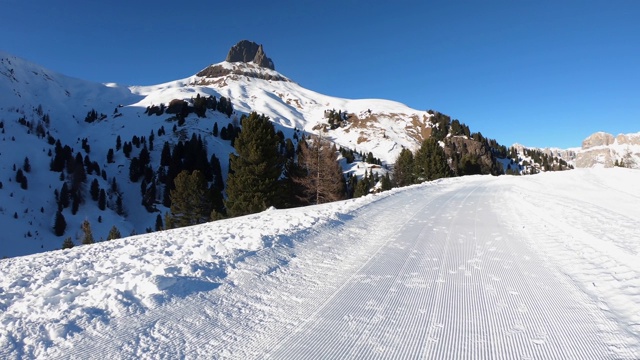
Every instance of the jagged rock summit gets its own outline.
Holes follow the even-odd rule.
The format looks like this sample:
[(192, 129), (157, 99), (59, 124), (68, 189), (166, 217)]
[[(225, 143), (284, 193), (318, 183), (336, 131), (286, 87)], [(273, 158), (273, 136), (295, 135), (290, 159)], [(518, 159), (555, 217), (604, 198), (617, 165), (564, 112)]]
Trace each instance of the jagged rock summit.
[(230, 75), (237, 79), (237, 75), (266, 80), (279, 81), (290, 81), (276, 71), (273, 61), (267, 57), (262, 45), (247, 40), (243, 40), (231, 47), (225, 60), (225, 62), (211, 65), (198, 73), (196, 75), (207, 79), (200, 80), (200, 85), (210, 84), (217, 81), (222, 81), (221, 78)]
[(246, 62), (244, 63), (252, 62), (262, 67), (275, 70), (275, 67), (273, 61), (267, 57), (262, 46), (257, 44), (257, 43), (246, 40), (242, 40), (232, 47), (231, 48), (226, 58), (226, 62)]

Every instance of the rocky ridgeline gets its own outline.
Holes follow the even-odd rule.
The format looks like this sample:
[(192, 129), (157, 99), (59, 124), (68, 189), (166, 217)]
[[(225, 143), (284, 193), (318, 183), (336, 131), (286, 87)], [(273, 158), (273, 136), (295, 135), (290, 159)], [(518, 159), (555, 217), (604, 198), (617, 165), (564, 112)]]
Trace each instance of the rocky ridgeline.
[(257, 43), (246, 40), (242, 40), (232, 47), (229, 52), (226, 59), (227, 62), (237, 62), (254, 63), (261, 67), (267, 68), (272, 70), (276, 70), (273, 61), (267, 57), (263, 49), (262, 45), (258, 45)]
[(611, 134), (603, 132), (598, 132), (586, 138), (582, 143), (581, 149), (577, 154), (575, 160), (576, 167), (581, 168), (588, 168), (596, 166), (613, 167), (617, 162), (622, 164), (627, 167), (640, 168), (640, 133), (630, 134), (621, 134), (615, 137)]
[(227, 63), (231, 63), (232, 67), (221, 65), (223, 64), (215, 64), (208, 67), (196, 74), (197, 76), (209, 78), (217, 78), (229, 75), (239, 75), (266, 80), (281, 81), (288, 81), (288, 79), (276, 72), (273, 61), (266, 55), (262, 46), (254, 42), (243, 40), (231, 47), (225, 60)]

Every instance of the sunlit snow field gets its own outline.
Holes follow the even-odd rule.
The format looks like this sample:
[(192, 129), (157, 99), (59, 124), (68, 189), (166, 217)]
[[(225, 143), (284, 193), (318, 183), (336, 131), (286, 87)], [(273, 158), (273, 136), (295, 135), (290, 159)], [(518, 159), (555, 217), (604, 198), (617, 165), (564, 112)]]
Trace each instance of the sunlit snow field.
[(330, 358), (531, 359), (638, 359), (640, 350), (640, 171), (617, 168), (582, 170), (517, 177), (476, 176), (448, 179), (342, 202), (288, 210), (271, 209), (263, 213), (191, 227), (0, 261), (0, 358), (125, 358), (326, 359)]

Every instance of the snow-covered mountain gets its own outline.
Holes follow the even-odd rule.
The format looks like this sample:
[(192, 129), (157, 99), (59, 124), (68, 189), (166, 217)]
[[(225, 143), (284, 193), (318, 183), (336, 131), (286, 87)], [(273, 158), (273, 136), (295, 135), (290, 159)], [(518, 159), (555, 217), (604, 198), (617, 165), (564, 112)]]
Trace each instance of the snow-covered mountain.
[[(152, 86), (126, 86), (115, 84), (100, 84), (65, 76), (9, 54), (0, 52), (0, 121), (2, 140), (0, 144), (0, 186), (0, 226), (11, 231), (0, 236), (0, 258), (60, 248), (63, 238), (70, 236), (77, 244), (81, 222), (90, 220), (96, 240), (106, 237), (110, 228), (115, 225), (124, 235), (149, 231), (155, 228), (157, 215), (168, 211), (159, 203), (151, 214), (141, 205), (142, 199), (140, 184), (127, 180), (131, 158), (138, 156), (143, 147), (149, 146), (152, 168), (158, 168), (163, 143), (168, 142), (173, 146), (195, 134), (203, 138), (209, 154), (218, 157), (225, 178), (228, 171), (228, 155), (234, 150), (230, 142), (211, 135), (215, 126), (221, 128), (237, 124), (240, 116), (253, 111), (267, 115), (287, 139), (303, 133), (316, 134), (322, 131), (322, 136), (343, 147), (365, 154), (370, 152), (384, 164), (392, 164), (403, 147), (415, 150), (435, 125), (429, 121), (433, 115), (425, 111), (414, 110), (398, 102), (376, 99), (354, 100), (331, 97), (304, 88), (276, 71), (273, 62), (265, 56), (262, 47), (242, 46), (242, 41), (230, 51), (226, 61), (210, 65), (190, 77)], [(97, 211), (95, 202), (85, 198), (76, 215), (63, 210), (68, 229), (63, 237), (53, 236), (51, 229), (57, 212), (56, 197), (66, 179), (60, 173), (49, 171), (58, 141), (62, 147), (68, 146), (72, 153), (95, 165), (84, 184), (86, 193), (92, 181), (97, 181), (100, 189), (107, 190), (107, 209)], [(220, 99), (224, 96), (232, 105), (233, 111), (227, 114), (208, 108), (202, 118), (193, 113), (186, 116), (184, 124), (174, 129), (176, 117), (160, 111), (154, 116), (148, 110), (155, 106), (167, 108), (173, 100), (184, 100), (192, 107), (195, 98), (211, 96)], [(125, 154), (115, 146), (117, 136), (124, 143), (143, 138), (144, 144), (135, 146), (131, 154)], [(354, 164), (343, 163), (346, 172), (361, 175), (371, 166), (357, 159)], [(155, 142), (155, 148), (146, 142), (151, 136)], [(114, 157), (108, 161), (109, 150), (114, 151)], [(384, 173), (384, 168), (374, 167), (376, 172)], [(117, 203), (119, 197), (123, 203), (122, 209)], [(161, 188), (156, 197), (162, 199)], [(30, 171), (24, 170), (26, 160)], [(117, 188), (112, 187), (115, 178)]]
[(603, 167), (607, 168), (618, 166), (640, 169), (640, 133), (620, 134), (616, 136), (605, 132), (597, 132), (584, 139), (580, 147), (566, 149), (554, 148), (531, 148), (518, 144), (512, 145), (521, 153), (526, 149), (539, 151), (550, 156), (554, 156), (560, 159), (564, 159), (568, 163), (578, 168), (582, 168)]
[(640, 168), (640, 133), (620, 134), (616, 136), (603, 132), (597, 132), (588, 137), (583, 141), (580, 149), (576, 152), (575, 163), (576, 167), (582, 168), (595, 167), (607, 167), (620, 166), (632, 168)]
[[(209, 66), (190, 77), (152, 86), (128, 86), (92, 83), (62, 75), (0, 52), (0, 256), (15, 256), (0, 261), (0, 359), (43, 358), (227, 358), (232, 359), (297, 358), (534, 358), (567, 359), (604, 358), (635, 359), (640, 358), (639, 245), (638, 171), (627, 169), (584, 169), (525, 178), (478, 176), (439, 180), (348, 200), (294, 209), (269, 209), (260, 213), (183, 228), (126, 237), (155, 229), (156, 219), (168, 210), (161, 201), (165, 189), (159, 180), (164, 143), (176, 149), (179, 143), (201, 137), (208, 154), (218, 158), (226, 175), (228, 154), (234, 151), (230, 140), (213, 134), (215, 128), (233, 127), (241, 116), (252, 110), (268, 115), (285, 137), (318, 132), (342, 146), (373, 154), (388, 165), (403, 146), (415, 150), (422, 139), (437, 133), (452, 161), (458, 148), (468, 149), (458, 160), (472, 168), (491, 166), (497, 152), (510, 152), (453, 121), (447, 134), (441, 127), (447, 119), (439, 113), (418, 111), (392, 101), (339, 99), (304, 89), (278, 71), (260, 45), (240, 43), (229, 52), (226, 61)], [(522, 171), (563, 165), (553, 156), (525, 150), (501, 161), (502, 166)], [(79, 243), (82, 221), (90, 221), (96, 241), (106, 237), (112, 226), (117, 226), (125, 238), (71, 249), (19, 256), (59, 248), (64, 237)], [(133, 161), (148, 151), (152, 180), (130, 180)], [(76, 185), (84, 198), (77, 209), (60, 205), (65, 184)], [(340, 160), (346, 172), (361, 174), (374, 165)], [(52, 230), (58, 210), (66, 217), (65, 235), (55, 236)], [(159, 187), (149, 208), (142, 205), (151, 185)], [(106, 197), (103, 209), (93, 197), (94, 185)], [(79, 181), (80, 169), (86, 169), (86, 181)], [(210, 107), (213, 97), (225, 106)]]
[(332, 110), (343, 112), (344, 122), (324, 136), (339, 145), (367, 153), (371, 152), (386, 163), (393, 163), (403, 147), (416, 150), (423, 138), (427, 137), (433, 124), (429, 120), (432, 115), (425, 111), (414, 110), (398, 102), (376, 99), (353, 100), (328, 96), (306, 89), (274, 70), (263, 68), (253, 63), (239, 62), (232, 63), (227, 61), (206, 67), (196, 75), (187, 78), (153, 86), (131, 87), (131, 91), (135, 94), (143, 96), (142, 100), (130, 106), (143, 107), (164, 103), (168, 104), (173, 99), (188, 99), (200, 94), (204, 96), (212, 95), (226, 97), (232, 100), (236, 112), (247, 113), (254, 111), (264, 114), (286, 131), (285, 135), (291, 135), (294, 128), (313, 134), (328, 126), (328, 113)]
[[(385, 175), (403, 149), (417, 150), (424, 139), (434, 136), (444, 149), (451, 168), (458, 175), (476, 174), (523, 173), (567, 169), (564, 155), (555, 154), (544, 160), (536, 154), (509, 154), (505, 147), (441, 113), (412, 109), (398, 102), (379, 99), (344, 99), (318, 93), (303, 87), (279, 72), (260, 44), (242, 40), (230, 50), (225, 61), (209, 65), (189, 77), (152, 86), (128, 86), (110, 83), (101, 84), (69, 77), (0, 51), (0, 124), (2, 135), (0, 146), (0, 202), (0, 226), (11, 230), (12, 236), (0, 235), (0, 257), (26, 254), (59, 248), (66, 236), (79, 243), (81, 222), (90, 221), (96, 240), (105, 239), (114, 225), (125, 235), (156, 230), (168, 208), (164, 200), (168, 193), (161, 162), (163, 144), (173, 149), (180, 143), (196, 138), (202, 140), (208, 156), (216, 156), (224, 180), (228, 172), (229, 154), (235, 151), (231, 139), (215, 135), (217, 129), (237, 129), (241, 117), (251, 112), (267, 115), (283, 137), (297, 139), (303, 134), (318, 134), (344, 149), (356, 152), (355, 160), (340, 159), (346, 175), (362, 176), (367, 172)], [(153, 174), (147, 173), (143, 182), (131, 175), (133, 160), (144, 153)], [(65, 183), (72, 184), (82, 198), (74, 209), (59, 206), (62, 198), (66, 198)], [(79, 182), (73, 180), (72, 163), (80, 161), (87, 168), (87, 179)], [(64, 236), (55, 236), (51, 231), (60, 211), (67, 224)], [(101, 191), (105, 191), (103, 207), (97, 198)], [(364, 162), (369, 153), (374, 161)], [(199, 111), (193, 110), (204, 102)]]

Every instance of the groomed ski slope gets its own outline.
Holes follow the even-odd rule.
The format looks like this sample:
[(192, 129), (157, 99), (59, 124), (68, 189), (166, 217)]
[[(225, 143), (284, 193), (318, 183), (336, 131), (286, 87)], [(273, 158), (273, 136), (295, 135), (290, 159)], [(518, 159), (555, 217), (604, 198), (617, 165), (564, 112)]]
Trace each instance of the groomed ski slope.
[(519, 177), (469, 177), (448, 179), (350, 201), (291, 210), (272, 210), (250, 216), (62, 251), (0, 261), (0, 358), (65, 358), (154, 359), (159, 358), (280, 359), (640, 359), (640, 209), (640, 172), (626, 169), (593, 169)]

